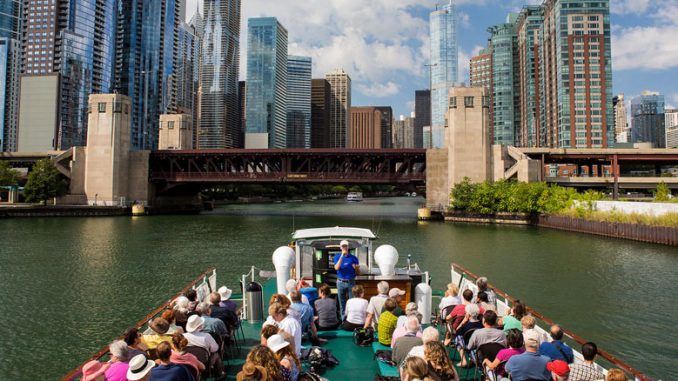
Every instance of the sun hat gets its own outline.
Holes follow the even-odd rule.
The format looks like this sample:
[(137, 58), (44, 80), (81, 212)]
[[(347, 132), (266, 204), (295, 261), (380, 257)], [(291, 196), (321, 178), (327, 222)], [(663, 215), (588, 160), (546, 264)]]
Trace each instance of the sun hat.
[(340, 243), (340, 247), (343, 246), (349, 246), (349, 242), (346, 240), (342, 240)]
[(389, 297), (392, 298), (399, 295), (402, 296), (406, 294), (406, 292), (397, 288), (393, 288), (389, 290)]
[(146, 376), (151, 369), (156, 366), (153, 361), (147, 359), (144, 354), (139, 354), (134, 357), (129, 361), (129, 365), (128, 370), (126, 376), (128, 380), (133, 381), (139, 380)]
[(218, 289), (218, 293), (219, 293), (221, 297), (221, 301), (224, 301), (229, 300), (232, 294), (232, 290), (230, 290), (227, 286), (223, 286)]
[(267, 339), (267, 345), (273, 352), (277, 352), (281, 349), (289, 345), (289, 344), (281, 335), (277, 334), (273, 335)]
[(167, 333), (170, 327), (170, 325), (168, 321), (162, 318), (155, 318), (149, 325), (150, 328), (155, 332), (159, 334), (163, 334)]
[(197, 315), (191, 315), (193, 316), (189, 317), (186, 325), (186, 331), (190, 333), (197, 331), (198, 331), (203, 327), (204, 323), (204, 319), (201, 317)]
[(547, 369), (552, 372), (561, 377), (565, 377), (569, 375), (570, 369), (568, 365), (565, 361), (560, 360), (556, 360), (548, 363), (547, 364)]
[(82, 371), (83, 376), (81, 381), (94, 381), (99, 377), (103, 375), (110, 365), (110, 363), (102, 363), (96, 360), (93, 360), (88, 362), (83, 366)]

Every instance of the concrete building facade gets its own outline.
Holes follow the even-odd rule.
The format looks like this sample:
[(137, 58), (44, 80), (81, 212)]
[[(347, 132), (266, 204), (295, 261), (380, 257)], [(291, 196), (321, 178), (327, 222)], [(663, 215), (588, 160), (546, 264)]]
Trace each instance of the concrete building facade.
[[(479, 54), (470, 58), (470, 87), (481, 87), (485, 88), (486, 92), (490, 97), (490, 126), (493, 126), (493, 112), (492, 91), (492, 58), (491, 43), (486, 48), (482, 49)], [(491, 139), (493, 139), (492, 127), (490, 130)]]
[(330, 86), (329, 119), (329, 148), (346, 148), (348, 141), (348, 132), (350, 128), (351, 119), (350, 115), (351, 111), (351, 77), (342, 69), (338, 69), (326, 74), (326, 79)]
[(351, 113), (350, 128), (348, 134), (348, 143), (346, 148), (357, 149), (376, 149), (391, 148), (391, 137), (392, 111), (390, 107), (351, 107)]
[(194, 146), (193, 143), (193, 127), (192, 116), (187, 114), (166, 114), (160, 116), (159, 125), (159, 139), (158, 150), (192, 150)]
[(431, 72), (431, 104), (432, 116), (431, 127), (432, 146), (437, 149), (444, 145), (445, 124), (448, 102), (448, 91), (458, 80), (458, 48), (457, 13), (455, 4), (451, 1), (438, 7), (438, 9), (430, 14)]
[(323, 78), (321, 79), (312, 79), (311, 86), (311, 148), (329, 148), (329, 133), (331, 88), (329, 82)]
[(17, 152), (39, 152), (57, 150), (56, 138), (58, 129), (59, 85), (59, 75), (55, 73), (38, 76), (22, 76), (21, 82), (18, 139)]
[(393, 121), (392, 136), (392, 148), (399, 149), (408, 149), (417, 148), (415, 144), (416, 124), (416, 115), (414, 112), (408, 117), (401, 115), (399, 119)]
[(613, 98), (614, 119), (615, 123), (615, 143), (631, 143), (630, 130), (628, 124), (628, 118), (626, 104), (623, 92)]
[(118, 205), (125, 204), (129, 193), (128, 184), (128, 171), (130, 160), (131, 139), (132, 103), (129, 97), (118, 94), (94, 94), (89, 97), (89, 115), (84, 189), (88, 204), (93, 205)]
[(288, 31), (273, 17), (263, 17), (248, 19), (247, 81), (247, 117), (245, 137), (245, 148), (251, 149), (280, 148), (285, 148), (287, 144), (287, 103), (288, 59)]
[(191, 22), (195, 28), (197, 34), (202, 37), (202, 43), (200, 68), (200, 115), (199, 126), (196, 130), (198, 137), (198, 149), (205, 149), (241, 148), (244, 143), (240, 117), (239, 103), (240, 35), (241, 0), (212, 0), (203, 2), (203, 14), (206, 19), (194, 18)]

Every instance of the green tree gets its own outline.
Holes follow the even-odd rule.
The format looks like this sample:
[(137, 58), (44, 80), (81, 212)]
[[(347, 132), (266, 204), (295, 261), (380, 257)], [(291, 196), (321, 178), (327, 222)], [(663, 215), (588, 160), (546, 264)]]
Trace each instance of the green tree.
[(456, 210), (465, 211), (469, 209), (469, 203), (478, 186), (477, 184), (472, 184), (470, 178), (465, 177), (463, 181), (457, 184), (452, 188), (450, 196), (451, 202), (451, 207)]
[(16, 185), (19, 179), (19, 172), (9, 167), (9, 162), (2, 161), (0, 164), (0, 186), (5, 186)]
[(49, 159), (44, 159), (37, 162), (29, 174), (27, 182), (24, 189), (24, 193), (28, 202), (41, 202), (45, 203), (51, 198), (65, 194), (68, 188), (68, 182), (65, 178), (56, 168)]
[(662, 182), (660, 182), (657, 187), (655, 193), (655, 201), (662, 202), (666, 202), (670, 200), (671, 191), (670, 190), (666, 183)]

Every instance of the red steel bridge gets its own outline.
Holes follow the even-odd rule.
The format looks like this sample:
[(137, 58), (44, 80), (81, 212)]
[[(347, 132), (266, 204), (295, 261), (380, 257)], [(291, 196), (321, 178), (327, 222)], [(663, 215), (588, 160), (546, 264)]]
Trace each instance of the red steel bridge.
[(274, 149), (258, 150), (230, 149), (226, 150), (151, 151), (149, 163), (149, 179), (152, 183), (169, 185), (176, 184), (265, 183), (367, 184), (424, 185), (426, 178), (426, 149), (384, 149), (380, 150), (342, 149)]

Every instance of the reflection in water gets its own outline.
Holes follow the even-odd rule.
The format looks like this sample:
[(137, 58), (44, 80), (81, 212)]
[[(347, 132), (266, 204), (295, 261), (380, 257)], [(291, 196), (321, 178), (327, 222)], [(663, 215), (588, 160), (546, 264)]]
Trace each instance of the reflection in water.
[(449, 266), (452, 261), (489, 277), (493, 283), (583, 336), (657, 378), (678, 379), (678, 341), (671, 318), (678, 314), (675, 298), (678, 293), (678, 256), (672, 248), (534, 228), (418, 223), (414, 217), (421, 199), (368, 200), (352, 204), (340, 201), (245, 205), (231, 205), (200, 216), (175, 216), (140, 218), (0, 219), (0, 287), (6, 292), (0, 293), (0, 338), (0, 380), (32, 380), (34, 373), (26, 359), (41, 363), (43, 379), (56, 379), (156, 307), (207, 267), (216, 266), (220, 281), (237, 290), (237, 277), (252, 265), (271, 270), (270, 256), (275, 248), (287, 242), (293, 229), (340, 225), (370, 228), (380, 235), (376, 245), (388, 243), (398, 247), (402, 264), (408, 254), (433, 276), (433, 288), (442, 289), (449, 280)]

